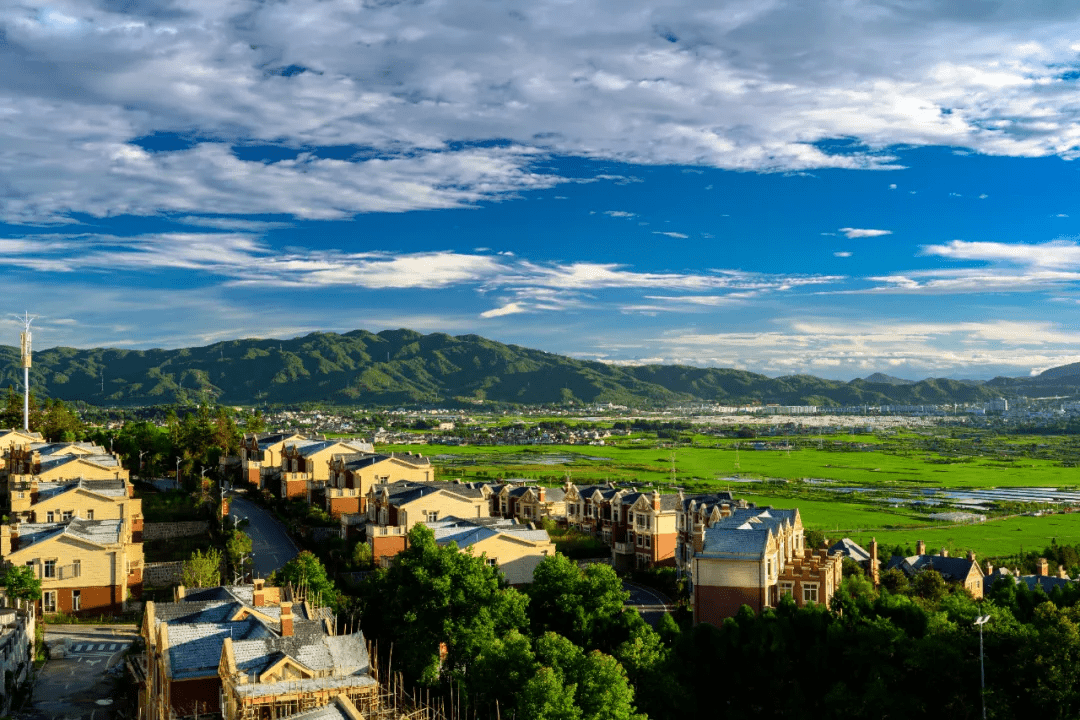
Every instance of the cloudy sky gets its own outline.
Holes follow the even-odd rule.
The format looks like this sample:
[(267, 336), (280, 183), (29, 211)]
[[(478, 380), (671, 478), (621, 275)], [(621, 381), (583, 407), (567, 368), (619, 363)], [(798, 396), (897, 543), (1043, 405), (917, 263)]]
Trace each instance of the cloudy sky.
[(1077, 205), (1080, 162), (1080, 4), (1059, 2), (779, 0), (686, 1), (500, 0), (16, 0), (0, 4), (0, 267), (6, 289), (0, 343), (17, 343), (16, 311), (37, 314), (35, 346), (181, 347), (241, 337), (289, 337), (312, 331), (398, 328), (478, 335), (582, 358), (740, 367), (774, 375), (801, 372), (846, 379), (880, 371), (904, 377), (1024, 375), (1080, 358), (1080, 209)]

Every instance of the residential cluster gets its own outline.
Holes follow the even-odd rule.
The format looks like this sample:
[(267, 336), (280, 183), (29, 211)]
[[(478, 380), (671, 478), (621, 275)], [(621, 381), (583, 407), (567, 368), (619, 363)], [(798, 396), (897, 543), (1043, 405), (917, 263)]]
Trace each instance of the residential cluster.
[(6, 566), (30, 567), (42, 586), (41, 610), (46, 613), (109, 614), (121, 612), (126, 602), (141, 597), (144, 561), (142, 544), (143, 520), (141, 500), (134, 497), (134, 488), (118, 457), (93, 443), (75, 442), (46, 443), (39, 434), (10, 430), (0, 432), (0, 494), (4, 519), (0, 527), (0, 554)]

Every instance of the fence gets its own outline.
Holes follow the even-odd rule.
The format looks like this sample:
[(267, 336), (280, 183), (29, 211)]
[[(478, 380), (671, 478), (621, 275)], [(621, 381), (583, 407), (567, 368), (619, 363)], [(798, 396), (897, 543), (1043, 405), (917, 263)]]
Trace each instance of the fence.
[(145, 563), (143, 571), (143, 584), (148, 587), (165, 587), (181, 583), (184, 562), (180, 561), (169, 562)]
[(145, 523), (143, 529), (143, 542), (148, 541), (200, 535), (208, 532), (208, 521), (188, 521), (185, 522)]

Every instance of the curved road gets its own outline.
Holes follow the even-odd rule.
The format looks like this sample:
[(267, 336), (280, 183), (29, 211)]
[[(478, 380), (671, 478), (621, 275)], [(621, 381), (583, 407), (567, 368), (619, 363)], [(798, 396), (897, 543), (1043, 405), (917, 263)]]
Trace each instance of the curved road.
[(663, 614), (672, 612), (675, 604), (663, 594), (656, 590), (624, 580), (622, 588), (631, 594), (626, 603), (627, 606), (636, 608), (644, 619), (651, 625), (655, 626)]
[(270, 512), (236, 494), (229, 496), (230, 514), (237, 519), (248, 518), (249, 524), (243, 529), (252, 539), (255, 573), (257, 577), (266, 577), (272, 572), (280, 568), (299, 553), (298, 548), (288, 535), (283, 525)]

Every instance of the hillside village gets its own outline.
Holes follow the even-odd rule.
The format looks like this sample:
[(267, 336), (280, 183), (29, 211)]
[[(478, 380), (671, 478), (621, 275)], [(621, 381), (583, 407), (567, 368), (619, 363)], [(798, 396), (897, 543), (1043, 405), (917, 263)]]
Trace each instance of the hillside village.
[[(719, 627), (745, 609), (761, 614), (790, 598), (795, 607), (829, 606), (844, 577), (844, 561), (857, 564), (876, 587), (890, 570), (914, 579), (928, 567), (975, 599), (983, 598), (985, 584), (1003, 573), (981, 565), (971, 553), (961, 558), (928, 551), (922, 542), (911, 557), (879, 558), (876, 541), (865, 549), (847, 539), (825, 548), (809, 545), (800, 510), (756, 506), (728, 492), (687, 494), (625, 483), (581, 484), (568, 479), (553, 485), (513, 479), (485, 482), (441, 481), (437, 465), (421, 451), (379, 452), (373, 442), (291, 432), (246, 433), (235, 455), (223, 457), (217, 470), (223, 482), (221, 513), (229, 515), (225, 486), (233, 496), (304, 504), (334, 520), (333, 534), (346, 548), (364, 544), (375, 568), (392, 568), (418, 526), (428, 528), (436, 545), (480, 557), (509, 587), (528, 588), (542, 562), (559, 554), (551, 532), (579, 532), (606, 547), (603, 562), (620, 574), (671, 568), (685, 583), (688, 622)], [(40, 584), (40, 595), (27, 601), (7, 598), (11, 621), (4, 629), (4, 638), (33, 637), (35, 624), (55, 616), (80, 617), (139, 613), (143, 651), (129, 663), (138, 685), (139, 718), (221, 717), (230, 720), (324, 717), (378, 717), (406, 706), (433, 719), (442, 713), (380, 676), (362, 624), (350, 626), (302, 587), (268, 585), (265, 579), (242, 571), (229, 586), (190, 588), (174, 584), (171, 601), (145, 597), (144, 537), (156, 524), (146, 524), (136, 483), (118, 455), (91, 442), (48, 442), (35, 432), (0, 431), (0, 485), (5, 519), (0, 528), (0, 555), (6, 568), (26, 569)], [(1070, 580), (1061, 568), (1055, 576), (1044, 563), (1035, 575), (1014, 580), (1047, 591)], [(33, 643), (16, 643), (12, 668), (26, 681)], [(510, 428), (508, 437), (521, 444), (536, 436)], [(610, 434), (590, 431), (581, 437), (600, 443)]]

